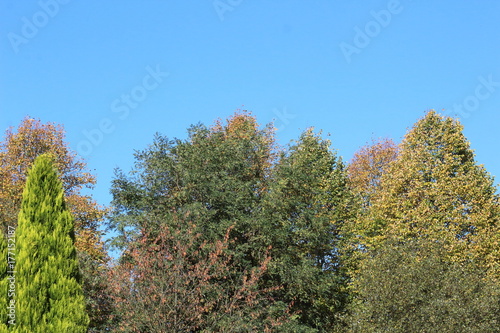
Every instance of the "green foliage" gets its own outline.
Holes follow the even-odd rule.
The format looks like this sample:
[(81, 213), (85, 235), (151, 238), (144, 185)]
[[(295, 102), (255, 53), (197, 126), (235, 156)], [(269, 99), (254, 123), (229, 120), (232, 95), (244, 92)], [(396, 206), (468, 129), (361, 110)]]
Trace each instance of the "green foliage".
[[(147, 149), (136, 154), (136, 167), (131, 177), (125, 176), (121, 171), (117, 171), (117, 177), (113, 182), (112, 192), (114, 197), (113, 204), (116, 208), (112, 220), (112, 226), (120, 232), (121, 237), (116, 238), (114, 244), (122, 246), (134, 238), (133, 230), (138, 228), (153, 232), (159, 221), (173, 212), (182, 214), (188, 212), (196, 217), (196, 223), (202, 230), (204, 236), (213, 240), (222, 237), (227, 229), (235, 220), (239, 221), (232, 234), (240, 239), (239, 245), (244, 241), (252, 213), (265, 187), (268, 170), (273, 161), (273, 150), (274, 140), (271, 128), (259, 130), (254, 118), (246, 114), (231, 117), (225, 126), (218, 123), (211, 129), (201, 125), (190, 128), (188, 140), (170, 140), (157, 134), (153, 144)], [(167, 218), (162, 221), (172, 220)]]
[[(104, 304), (100, 295), (101, 289), (96, 283), (86, 283), (96, 279), (103, 279), (103, 275), (97, 278), (96, 273), (102, 273), (103, 270), (94, 270), (94, 268), (104, 266), (109, 259), (103, 246), (99, 225), (105, 217), (106, 210), (95, 202), (92, 197), (81, 193), (83, 188), (93, 188), (96, 182), (96, 177), (89, 173), (85, 163), (71, 150), (69, 145), (65, 140), (65, 132), (63, 126), (51, 122), (43, 123), (39, 120), (26, 117), (17, 128), (7, 128), (4, 139), (0, 141), (0, 229), (5, 233), (8, 228), (15, 228), (28, 172), (38, 155), (49, 154), (54, 158), (54, 166), (57, 170), (63, 185), (66, 205), (73, 215), (75, 223), (75, 239), (77, 251), (80, 256), (87, 259), (80, 262), (84, 280), (84, 290), (88, 305), (92, 304), (93, 310), (100, 303), (100, 311), (90, 311), (91, 319), (91, 327), (95, 329), (94, 324), (103, 321), (102, 313), (109, 313), (111, 309), (103, 309)], [(93, 319), (94, 314), (99, 317)]]
[(29, 171), (18, 220), (16, 251), (16, 280), (17, 284), (16, 301), (16, 321), (15, 332), (86, 332), (88, 324), (88, 317), (85, 311), (85, 302), (80, 283), (81, 279), (78, 266), (74, 241), (74, 221), (64, 202), (64, 190), (53, 165), (52, 159), (46, 155), (40, 155), (36, 160), (31, 170)]
[(285, 302), (293, 302), (292, 312), (297, 312), (300, 323), (306, 327), (322, 330), (331, 330), (337, 323), (337, 314), (342, 311), (347, 299), (343, 288), (346, 282), (342, 269), (342, 264), (338, 246), (340, 241), (340, 230), (347, 219), (352, 218), (352, 212), (349, 208), (352, 201), (346, 183), (347, 178), (342, 161), (330, 149), (330, 141), (322, 139), (310, 129), (303, 133), (297, 143), (290, 147), (289, 153), (283, 153), (273, 172), (273, 181), (264, 206), (262, 220), (265, 236), (273, 247), (272, 256), (270, 283), (283, 284), (284, 288), (279, 291), (277, 297)]
[(403, 243), (393, 242), (387, 243), (385, 247), (376, 251), (371, 259), (364, 262), (357, 283), (360, 294), (354, 307), (350, 330), (357, 332), (497, 332), (500, 325), (500, 286), (486, 276), (484, 269), (471, 262), (462, 264), (446, 261), (443, 247), (439, 243), (420, 240), (414, 240)]
[(342, 288), (346, 281), (341, 272), (339, 254), (336, 248), (341, 226), (350, 215), (346, 176), (343, 164), (329, 148), (330, 143), (309, 131), (303, 134), (297, 144), (291, 147), (289, 153), (283, 153), (277, 163), (273, 135), (269, 127), (259, 130), (254, 117), (244, 114), (231, 117), (226, 124), (217, 123), (211, 129), (200, 125), (190, 128), (188, 141), (170, 140), (157, 135), (152, 146), (136, 155), (137, 165), (130, 178), (119, 172), (113, 186), (115, 213), (113, 218), (114, 226), (123, 234), (119, 240), (126, 250), (139, 238), (133, 231), (143, 230), (154, 238), (163, 223), (181, 231), (184, 227), (175, 216), (189, 215), (201, 237), (196, 241), (213, 243), (221, 240), (230, 226), (230, 243), (226, 252), (231, 258), (230, 278), (219, 283), (227, 290), (234, 288), (228, 281), (241, 281), (247, 273), (259, 268), (271, 246), (271, 259), (268, 269), (259, 282), (260, 287), (272, 289), (274, 302), (268, 308), (279, 317), (286, 314), (290, 320), (285, 325), (289, 331), (313, 331), (332, 328), (336, 323), (336, 315), (345, 305), (346, 295)]
[[(234, 284), (248, 277), (249, 272), (260, 269), (262, 262), (267, 260), (268, 245), (256, 240), (260, 230), (260, 222), (256, 217), (263, 194), (268, 186), (270, 169), (274, 158), (274, 141), (272, 128), (259, 129), (255, 119), (248, 114), (238, 114), (228, 119), (226, 125), (218, 121), (211, 129), (201, 125), (190, 128), (188, 140), (169, 140), (161, 136), (156, 136), (154, 143), (147, 149), (136, 154), (137, 163), (135, 169), (129, 178), (119, 171), (113, 185), (114, 205), (116, 209), (112, 218), (113, 226), (122, 234), (114, 242), (127, 251), (135, 247), (142, 235), (147, 235), (152, 243), (159, 231), (166, 227), (170, 230), (187, 232), (187, 224), (179, 220), (179, 216), (189, 216), (190, 223), (195, 226), (194, 233), (202, 235), (195, 239), (193, 247), (202, 246), (206, 243), (215, 244), (223, 240), (228, 229), (230, 230), (228, 246), (224, 254), (231, 259), (231, 267), (226, 278), (218, 282), (222, 290), (230, 293), (235, 288)], [(250, 314), (244, 316), (256, 315), (256, 308), (249, 307)], [(201, 260), (199, 256), (192, 264), (197, 264), (196, 260)], [(286, 303), (282, 312), (278, 317), (286, 310)]]
[[(125, 252), (112, 274), (117, 318), (121, 331), (168, 331), (177, 325), (198, 331), (265, 331), (282, 332), (409, 331), (491, 331), (498, 323), (498, 277), (500, 257), (499, 204), (492, 177), (478, 164), (457, 120), (441, 117), (431, 110), (408, 134), (399, 148), (390, 141), (379, 142), (357, 154), (347, 173), (342, 161), (330, 148), (330, 142), (309, 129), (286, 151), (277, 151), (271, 127), (260, 129), (250, 114), (238, 114), (211, 127), (200, 125), (190, 127), (188, 140), (171, 140), (157, 134), (152, 145), (136, 154), (136, 166), (128, 176), (118, 169), (112, 188), (114, 210), (110, 226), (120, 234), (113, 242)], [(245, 289), (245, 298), (234, 297)]]

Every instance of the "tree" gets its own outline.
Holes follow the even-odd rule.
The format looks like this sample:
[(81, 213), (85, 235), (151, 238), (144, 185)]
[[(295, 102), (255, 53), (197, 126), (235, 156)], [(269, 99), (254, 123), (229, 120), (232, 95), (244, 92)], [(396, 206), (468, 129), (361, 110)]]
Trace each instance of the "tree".
[(111, 285), (113, 281), (109, 279), (110, 261), (106, 261), (105, 264), (97, 261), (88, 254), (84, 252), (77, 252), (82, 278), (82, 286), (86, 302), (86, 311), (90, 318), (88, 333), (107, 332), (115, 326), (112, 317), (113, 312), (116, 305), (113, 300), (112, 295), (112, 290)]
[(387, 171), (390, 163), (396, 159), (398, 152), (398, 146), (390, 139), (379, 139), (372, 141), (371, 145), (367, 145), (359, 149), (354, 155), (347, 168), (350, 187), (355, 195), (361, 199), (362, 205), (365, 211), (369, 208), (372, 198), (379, 186), (382, 175)]
[(120, 237), (115, 238), (114, 244), (123, 245), (134, 238), (134, 230), (142, 229), (153, 233), (158, 224), (174, 220), (167, 216), (173, 212), (182, 214), (189, 211), (206, 239), (215, 240), (223, 237), (228, 227), (238, 221), (230, 236), (239, 238), (235, 246), (246, 242), (249, 230), (254, 228), (252, 216), (267, 186), (269, 171), (275, 159), (273, 130), (269, 127), (261, 130), (254, 117), (247, 113), (240, 113), (228, 118), (226, 125), (219, 121), (210, 129), (200, 124), (189, 129), (189, 138), (185, 141), (178, 139), (172, 140), (160, 135), (156, 136), (153, 145), (136, 154), (136, 167), (129, 177), (119, 170), (112, 186), (114, 212), (111, 217), (111, 227), (119, 231)]
[(280, 317), (285, 314), (290, 320), (282, 327), (284, 331), (311, 332), (331, 329), (337, 324), (336, 315), (342, 311), (346, 298), (338, 246), (341, 225), (351, 216), (351, 198), (347, 185), (345, 169), (341, 160), (330, 151), (329, 142), (309, 131), (286, 153), (279, 155), (275, 147), (273, 132), (270, 126), (260, 129), (254, 117), (245, 113), (231, 116), (224, 125), (220, 120), (210, 128), (200, 125), (190, 128), (188, 140), (169, 140), (161, 136), (156, 136), (154, 143), (147, 149), (136, 154), (137, 164), (129, 177), (119, 171), (113, 184), (114, 206), (112, 221), (122, 237), (118, 239), (125, 250), (129, 249), (146, 232), (152, 244), (164, 224), (175, 230), (186, 230), (185, 223), (179, 223), (176, 217), (189, 213), (190, 219), (196, 227), (194, 232), (201, 235), (195, 242), (195, 247), (207, 242), (213, 244), (222, 241), (230, 227), (227, 254), (231, 259), (230, 277), (219, 282), (223, 290), (232, 290), (231, 281), (242, 281), (248, 273), (259, 268), (267, 258), (267, 251), (271, 245), (269, 267), (258, 282), (259, 289), (272, 289), (273, 302), (269, 308)]
[(358, 297), (354, 303), (350, 326), (351, 332), (486, 332), (497, 332), (500, 325), (500, 286), (487, 277), (485, 269), (472, 262), (459, 264), (448, 261), (441, 244), (423, 239), (414, 239), (403, 243), (391, 240), (383, 247), (375, 250), (371, 258), (363, 262), (357, 281)]
[(341, 229), (346, 222), (353, 217), (352, 197), (347, 186), (347, 176), (343, 162), (330, 148), (330, 141), (322, 138), (311, 129), (303, 133), (298, 141), (290, 147), (288, 153), (283, 153), (273, 171), (270, 189), (265, 200), (261, 226), (263, 238), (274, 247), (271, 253), (270, 274), (268, 284), (284, 286), (276, 292), (276, 297), (286, 303), (293, 302), (292, 311), (298, 312), (299, 320), (303, 330), (330, 331), (339, 324), (338, 317), (346, 304), (345, 281), (339, 245), (341, 241)]
[(375, 193), (370, 211), (366, 218), (358, 224), (358, 235), (362, 236), (364, 245), (369, 248), (383, 246), (385, 238), (394, 237), (402, 241), (417, 238), (426, 238), (439, 242), (448, 250), (449, 258), (458, 262), (470, 260), (482, 263), (493, 276), (500, 277), (500, 222), (499, 200), (492, 178), (482, 165), (477, 164), (469, 144), (462, 132), (463, 127), (457, 121), (430, 111), (408, 132), (402, 143), (400, 153), (381, 179), (379, 190)]
[(5, 233), (8, 226), (15, 227), (17, 223), (17, 215), (19, 211), (27, 174), (37, 156), (48, 152), (55, 158), (54, 163), (58, 171), (63, 184), (66, 202), (75, 218), (76, 243), (79, 250), (87, 253), (99, 260), (104, 260), (106, 256), (97, 226), (102, 220), (106, 211), (101, 207), (89, 196), (81, 194), (82, 187), (93, 188), (96, 182), (95, 177), (86, 170), (86, 166), (69, 147), (65, 140), (64, 127), (53, 123), (42, 124), (40, 120), (26, 117), (17, 128), (17, 132), (11, 127), (6, 132), (4, 141), (0, 142), (0, 221), (1, 229)]
[[(195, 239), (194, 247), (207, 243), (212, 244), (223, 241), (227, 231), (230, 227), (228, 248), (224, 251), (231, 259), (230, 276), (219, 282), (221, 290), (228, 291), (234, 289), (233, 281), (243, 281), (248, 273), (258, 269), (267, 258), (266, 252), (269, 244), (256, 241), (256, 235), (260, 233), (260, 225), (256, 218), (262, 197), (268, 186), (270, 170), (275, 159), (273, 130), (270, 126), (260, 129), (255, 118), (248, 113), (238, 113), (228, 119), (226, 123), (218, 120), (212, 128), (201, 125), (190, 127), (188, 140), (170, 140), (160, 135), (156, 136), (153, 145), (136, 154), (137, 165), (129, 177), (118, 171), (112, 187), (114, 210), (111, 221), (111, 227), (116, 229), (121, 235), (114, 240), (125, 252), (134, 247), (143, 234), (149, 236), (149, 242), (154, 242), (161, 228), (168, 227), (171, 231), (187, 232), (186, 225), (176, 217), (189, 213), (190, 221), (196, 226), (194, 233), (202, 235)], [(287, 304), (283, 304), (278, 319), (287, 310)]]
[(55, 169), (53, 159), (50, 155), (43, 154), (37, 157), (33, 166), (29, 172), (24, 191), (18, 221), (16, 249), (16, 266), (15, 264), (17, 286), (16, 301), (16, 332), (86, 332), (89, 320), (85, 310), (85, 300), (83, 294), (74, 238), (74, 220), (65, 204), (63, 186)]

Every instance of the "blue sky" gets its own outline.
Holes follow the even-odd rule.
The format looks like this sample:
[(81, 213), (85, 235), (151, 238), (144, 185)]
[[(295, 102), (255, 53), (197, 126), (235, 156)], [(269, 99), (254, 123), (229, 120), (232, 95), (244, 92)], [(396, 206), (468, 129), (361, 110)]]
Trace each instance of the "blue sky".
[(69, 145), (86, 159), (89, 167), (98, 177), (98, 184), (92, 195), (104, 206), (110, 203), (109, 188), (115, 166), (129, 171), (133, 163), (133, 151), (151, 144), (155, 131), (171, 137), (185, 138), (188, 125), (199, 122), (210, 124), (218, 117), (226, 118), (239, 108), (254, 112), (261, 124), (275, 120), (281, 145), (298, 137), (305, 128), (312, 126), (331, 134), (332, 145), (345, 160), (350, 160), (355, 151), (374, 137), (390, 137), (399, 142), (404, 133), (429, 109), (443, 110), (459, 117), (480, 163), (493, 175), (500, 176), (499, 132), (500, 116), (500, 2), (491, 0), (476, 1), (329, 1), (325, 0), (305, 1), (219, 0), (191, 1), (131, 0), (125, 1), (63, 0), (20, 1), (0, 0), (0, 130), (18, 125), (25, 115), (65, 125)]

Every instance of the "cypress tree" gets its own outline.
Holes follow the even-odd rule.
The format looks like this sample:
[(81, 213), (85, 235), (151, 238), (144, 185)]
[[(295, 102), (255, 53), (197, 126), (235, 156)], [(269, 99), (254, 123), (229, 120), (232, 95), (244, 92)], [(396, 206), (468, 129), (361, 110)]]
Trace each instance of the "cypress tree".
[(17, 284), (16, 301), (16, 332), (86, 332), (89, 320), (85, 310), (85, 303), (74, 242), (74, 221), (70, 212), (65, 205), (63, 186), (53, 165), (52, 157), (45, 155), (40, 155), (36, 160), (28, 175), (27, 183), (23, 192), (23, 198), (18, 220), (16, 252), (16, 280)]

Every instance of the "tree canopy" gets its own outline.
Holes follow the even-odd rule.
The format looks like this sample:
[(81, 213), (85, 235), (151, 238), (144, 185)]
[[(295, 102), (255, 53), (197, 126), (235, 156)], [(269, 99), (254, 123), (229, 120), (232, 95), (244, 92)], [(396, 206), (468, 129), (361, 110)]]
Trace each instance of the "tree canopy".
[[(135, 163), (131, 170), (116, 169), (111, 188), (113, 199), (106, 224), (113, 236), (108, 243), (121, 251), (119, 257), (109, 261), (98, 230), (108, 212), (80, 190), (96, 183), (83, 162), (68, 148), (62, 126), (25, 118), (17, 130), (9, 129), (0, 145), (0, 220), (4, 232), (0, 241), (0, 253), (7, 258), (0, 265), (0, 300), (0, 331), (35, 331), (114, 332), (406, 332), (495, 332), (500, 324), (500, 203), (493, 177), (478, 162), (458, 120), (443, 116), (431, 110), (415, 123), (398, 145), (390, 139), (377, 139), (357, 151), (350, 163), (346, 164), (323, 133), (310, 128), (286, 146), (278, 145), (273, 124), (259, 125), (255, 116), (245, 110), (210, 125), (198, 124), (188, 128), (185, 140), (156, 133), (150, 145), (134, 154)], [(9, 326), (9, 308), (12, 275), (10, 263), (13, 236), (15, 232), (16, 308), (17, 328)]]

